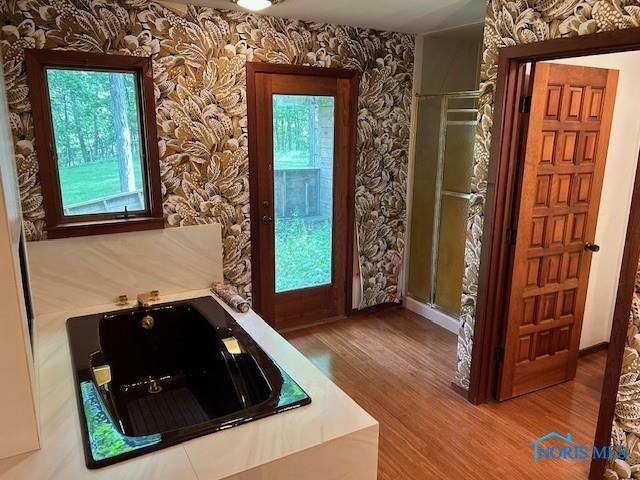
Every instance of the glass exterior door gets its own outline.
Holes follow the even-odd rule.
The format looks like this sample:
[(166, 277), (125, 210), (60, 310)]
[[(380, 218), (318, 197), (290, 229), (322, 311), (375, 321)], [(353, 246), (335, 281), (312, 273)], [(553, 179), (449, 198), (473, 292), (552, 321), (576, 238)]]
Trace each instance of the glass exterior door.
[(453, 317), (460, 315), (466, 233), (466, 223), (468, 214), (473, 163), (473, 151), (478, 108), (478, 91), (426, 96), (418, 99), (418, 117), (413, 195), (408, 284), (408, 295), (436, 308)]
[(253, 308), (275, 328), (290, 328), (344, 315), (350, 306), (352, 295), (351, 281), (353, 270), (353, 207), (355, 192), (355, 171), (358, 76), (356, 72), (323, 68), (286, 66), (256, 63), (248, 66), (248, 118), (249, 122)]
[(273, 94), (273, 126), (275, 254), (275, 289), (277, 293), (329, 284), (332, 280), (333, 177), (334, 161), (334, 97), (330, 96)]

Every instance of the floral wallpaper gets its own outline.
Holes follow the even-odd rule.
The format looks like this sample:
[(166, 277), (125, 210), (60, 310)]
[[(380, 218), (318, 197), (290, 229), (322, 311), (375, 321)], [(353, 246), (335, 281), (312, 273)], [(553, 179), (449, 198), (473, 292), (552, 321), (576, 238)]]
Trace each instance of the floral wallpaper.
[[(465, 275), (463, 283), (462, 316), (458, 346), (458, 366), (454, 382), (468, 389), (475, 316), (482, 230), (493, 119), (494, 98), (497, 76), (497, 62), (499, 49), (506, 46), (541, 41), (548, 39), (592, 34), (597, 32), (640, 27), (640, 0), (488, 0), (484, 38), (484, 47), (481, 70), (481, 89), (479, 120), (476, 133), (471, 209), (468, 220), (465, 259)], [(612, 437), (613, 446), (624, 445), (630, 455), (627, 461), (617, 460), (610, 464), (605, 475), (606, 479), (631, 478), (640, 478), (640, 277), (639, 273), (630, 322)]]
[(635, 292), (630, 316), (623, 362), (612, 433), (612, 444), (617, 451), (623, 446), (628, 456), (627, 461), (617, 460), (610, 463), (604, 478), (611, 480), (622, 478), (640, 478), (640, 268), (636, 275)]
[(487, 188), (488, 165), (493, 119), (494, 98), (497, 76), (497, 64), (499, 49), (508, 46), (557, 38), (591, 34), (598, 32), (640, 26), (640, 0), (488, 0), (484, 36), (484, 46), (480, 76), (480, 107), (474, 152), (471, 204), (467, 226), (467, 232), (461, 318), (458, 346), (458, 363), (454, 381), (464, 388), (468, 388), (473, 337), (485, 199)]
[(250, 297), (251, 279), (245, 63), (251, 61), (348, 68), (362, 72), (359, 101), (356, 217), (363, 296), (362, 307), (399, 300), (398, 283), (406, 226), (406, 175), (409, 138), (414, 47), (411, 35), (261, 16), (247, 13), (140, 0), (3, 0), (0, 4), (0, 46), (8, 94), (11, 126), (15, 145), (26, 234), (29, 240), (44, 239), (46, 234), (23, 52), (25, 48), (52, 48), (114, 53), (153, 57), (157, 117), (166, 226), (170, 227), (215, 222), (223, 224), (224, 277), (244, 295)]

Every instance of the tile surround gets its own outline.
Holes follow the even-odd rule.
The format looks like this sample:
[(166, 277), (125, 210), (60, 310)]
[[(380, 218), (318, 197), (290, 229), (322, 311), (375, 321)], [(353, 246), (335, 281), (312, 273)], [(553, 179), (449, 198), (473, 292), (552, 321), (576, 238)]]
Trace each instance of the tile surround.
[(214, 282), (222, 282), (222, 246), (221, 227), (218, 223), (180, 228), (41, 241), (28, 243), (28, 256), (32, 291), (37, 315), (95, 305), (114, 304), (119, 295), (126, 294), (134, 302), (138, 293), (156, 289), (163, 295), (207, 288)]
[[(246, 314), (233, 312), (225, 306), (238, 322), (312, 397), (312, 405), (202, 437), (98, 470), (88, 470), (85, 466), (65, 326), (67, 317), (94, 313), (111, 309), (111, 305), (72, 309), (40, 316), (37, 321), (39, 337), (38, 345), (39, 393), (45, 401), (41, 402), (42, 450), (0, 461), (0, 480), (73, 480), (94, 479), (215, 480), (229, 478), (240, 480), (256, 480), (267, 478), (282, 480), (298, 480), (303, 472), (306, 480), (346, 479), (375, 480), (377, 472), (378, 423), (326, 377), (308, 360), (252, 311)], [(166, 301), (209, 295), (209, 290), (199, 290), (177, 295), (168, 295)]]

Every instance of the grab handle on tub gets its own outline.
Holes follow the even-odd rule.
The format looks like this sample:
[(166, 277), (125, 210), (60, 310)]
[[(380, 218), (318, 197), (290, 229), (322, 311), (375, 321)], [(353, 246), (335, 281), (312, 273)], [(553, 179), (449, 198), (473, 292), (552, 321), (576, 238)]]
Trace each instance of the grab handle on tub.
[(243, 354), (242, 350), (238, 341), (235, 337), (231, 336), (232, 337), (223, 338), (222, 341), (229, 354), (233, 356)]
[(93, 381), (99, 393), (106, 411), (110, 416), (113, 424), (118, 428), (118, 423), (112, 420), (118, 418), (117, 411), (111, 395), (110, 386), (112, 378), (111, 366), (107, 363), (102, 351), (97, 351), (89, 355), (89, 363)]
[(96, 351), (89, 356), (91, 371), (93, 379), (97, 387), (103, 387), (111, 382), (111, 368), (109, 364), (107, 364), (103, 354), (101, 351)]
[(111, 369), (109, 365), (103, 365), (91, 368), (95, 382), (98, 387), (101, 387), (111, 382)]

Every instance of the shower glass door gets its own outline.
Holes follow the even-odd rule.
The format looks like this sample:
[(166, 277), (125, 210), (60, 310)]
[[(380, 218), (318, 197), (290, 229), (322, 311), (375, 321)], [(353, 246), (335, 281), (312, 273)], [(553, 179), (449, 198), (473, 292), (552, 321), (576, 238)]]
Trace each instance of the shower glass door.
[(408, 282), (408, 295), (435, 308), (457, 318), (460, 314), (467, 217), (468, 213), (473, 163), (473, 149), (478, 109), (478, 92), (461, 92), (421, 97), (418, 101), (418, 117), (413, 195)]

